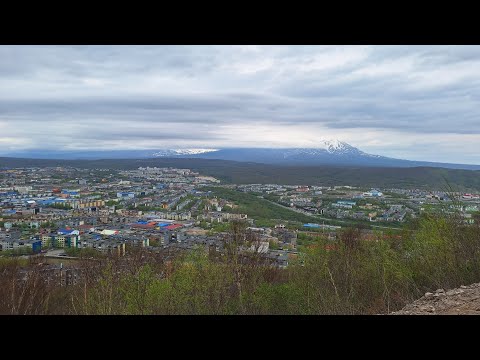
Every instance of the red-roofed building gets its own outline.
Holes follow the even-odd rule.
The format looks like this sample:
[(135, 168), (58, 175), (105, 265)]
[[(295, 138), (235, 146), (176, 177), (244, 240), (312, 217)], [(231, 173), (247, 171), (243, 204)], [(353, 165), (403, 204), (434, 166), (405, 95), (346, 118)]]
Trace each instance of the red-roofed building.
[(155, 223), (152, 223), (144, 224), (135, 223), (130, 225), (132, 228), (145, 229), (153, 229), (155, 227)]
[(84, 225), (80, 225), (79, 224), (78, 229), (82, 232), (94, 231), (94, 225), (82, 224)]
[(167, 230), (172, 230), (176, 229), (180, 227), (182, 227), (182, 225), (180, 224), (171, 224), (173, 225), (169, 225), (165, 227), (163, 228)]

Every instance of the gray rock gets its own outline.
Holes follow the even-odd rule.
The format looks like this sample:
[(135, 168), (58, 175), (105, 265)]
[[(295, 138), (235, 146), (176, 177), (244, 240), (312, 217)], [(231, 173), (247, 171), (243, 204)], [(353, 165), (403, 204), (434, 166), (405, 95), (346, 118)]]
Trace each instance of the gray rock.
[(426, 292), (422, 298), (404, 307), (398, 314), (431, 314), (431, 315), (444, 313), (451, 314), (480, 314), (480, 283), (476, 283), (468, 286), (464, 285), (455, 289), (438, 289), (433, 292)]
[(464, 292), (464, 290), (458, 289), (452, 289), (454, 290), (450, 290), (446, 292), (446, 295), (450, 296), (460, 294)]

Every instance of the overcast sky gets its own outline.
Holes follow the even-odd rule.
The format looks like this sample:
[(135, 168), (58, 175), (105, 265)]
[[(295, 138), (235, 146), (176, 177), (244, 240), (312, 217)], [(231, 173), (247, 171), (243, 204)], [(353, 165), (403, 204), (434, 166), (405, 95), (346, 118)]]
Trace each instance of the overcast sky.
[(480, 164), (480, 46), (0, 46), (0, 153), (23, 149), (132, 149), (250, 147), (314, 147), (319, 138), (339, 139), (370, 153), (406, 159)]

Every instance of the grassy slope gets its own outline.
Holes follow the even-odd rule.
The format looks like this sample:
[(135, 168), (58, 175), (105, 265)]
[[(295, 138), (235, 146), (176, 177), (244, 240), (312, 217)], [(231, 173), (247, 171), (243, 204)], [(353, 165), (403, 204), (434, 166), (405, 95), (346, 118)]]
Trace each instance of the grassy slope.
[(262, 225), (275, 224), (274, 219), (300, 222), (305, 223), (312, 222), (316, 219), (281, 207), (271, 203), (266, 200), (249, 193), (244, 193), (234, 190), (217, 187), (211, 187), (207, 190), (211, 190), (213, 194), (221, 198), (232, 201), (240, 206), (234, 210), (240, 213), (246, 213), (251, 218), (257, 220), (257, 225)]

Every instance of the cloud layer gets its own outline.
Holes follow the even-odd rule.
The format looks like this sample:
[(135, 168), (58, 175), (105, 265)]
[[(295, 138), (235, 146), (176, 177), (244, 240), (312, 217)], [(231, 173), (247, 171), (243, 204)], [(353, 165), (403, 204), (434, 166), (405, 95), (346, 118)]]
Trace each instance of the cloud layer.
[(0, 153), (23, 149), (152, 149), (170, 147), (216, 147), (237, 146), (274, 147), (315, 146), (316, 140), (322, 137), (338, 138), (371, 153), (409, 159), (480, 164), (480, 122), (478, 105), (480, 97), (480, 46), (0, 46)]

